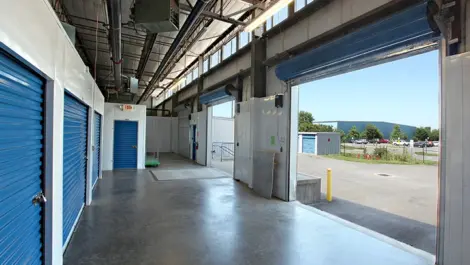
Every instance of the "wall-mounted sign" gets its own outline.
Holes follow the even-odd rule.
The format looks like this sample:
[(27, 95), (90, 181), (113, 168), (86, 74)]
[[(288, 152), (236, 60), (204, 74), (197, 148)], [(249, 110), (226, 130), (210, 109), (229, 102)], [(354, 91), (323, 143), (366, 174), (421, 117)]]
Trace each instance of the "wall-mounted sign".
[(136, 106), (128, 104), (124, 104), (122, 105), (121, 106), (121, 110), (124, 111), (132, 111), (136, 108), (134, 107)]

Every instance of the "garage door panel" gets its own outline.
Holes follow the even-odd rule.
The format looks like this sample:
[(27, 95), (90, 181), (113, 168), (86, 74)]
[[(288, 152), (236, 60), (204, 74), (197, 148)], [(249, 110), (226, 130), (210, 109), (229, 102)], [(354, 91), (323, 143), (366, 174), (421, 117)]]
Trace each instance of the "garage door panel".
[(372, 24), (366, 26), (353, 32), (284, 62), (278, 65), (276, 69), (276, 76), (283, 81), (296, 81), (292, 84), (297, 84), (322, 78), (343, 71), (349, 71), (373, 65), (384, 60), (389, 60), (400, 57), (409, 52), (427, 51), (435, 46), (440, 36), (440, 32), (434, 22), (429, 19), (432, 15), (430, 5), (436, 5), (431, 1), (424, 1), (419, 4)]
[(85, 202), (85, 188), (87, 160), (87, 141), (88, 119), (88, 107), (67, 93), (64, 99), (64, 128), (63, 161), (63, 245), (66, 246)]
[(0, 51), (0, 185), (0, 242), (0, 264), (41, 264), (42, 242), (41, 236), (42, 226), (42, 204), (33, 204), (32, 199), (42, 192), (42, 160), (43, 156), (42, 149), (43, 129), (42, 125), (43, 115), (43, 91), (44, 83), (42, 79), (18, 62)]

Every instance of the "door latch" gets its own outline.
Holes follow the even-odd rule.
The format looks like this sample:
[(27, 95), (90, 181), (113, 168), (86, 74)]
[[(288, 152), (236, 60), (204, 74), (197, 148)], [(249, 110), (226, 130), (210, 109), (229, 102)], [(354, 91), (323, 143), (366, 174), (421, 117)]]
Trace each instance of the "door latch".
[(32, 203), (35, 205), (42, 203), (46, 203), (47, 201), (47, 200), (43, 192), (39, 192), (32, 200)]
[(135, 145), (133, 145), (132, 148), (137, 149), (137, 146)]

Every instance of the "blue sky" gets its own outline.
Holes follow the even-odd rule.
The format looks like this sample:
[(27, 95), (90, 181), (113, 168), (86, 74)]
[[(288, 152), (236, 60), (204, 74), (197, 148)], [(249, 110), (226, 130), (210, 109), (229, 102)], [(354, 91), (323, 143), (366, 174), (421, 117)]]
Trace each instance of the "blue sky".
[[(438, 52), (434, 51), (420, 55), (328, 78), (301, 85), (299, 99), (299, 110), (311, 112), (317, 121), (342, 120), (383, 121), (418, 126), (430, 126), (437, 129), (439, 120), (438, 99), (439, 87)], [(213, 107), (214, 115), (219, 116), (229, 117), (231, 109), (230, 102)]]
[(304, 84), (300, 86), (299, 105), (300, 110), (311, 112), (317, 121), (338, 120), (344, 120), (383, 121), (418, 126), (430, 126), (437, 129), (439, 119), (438, 98), (439, 88), (438, 51), (427, 53), (388, 63)]

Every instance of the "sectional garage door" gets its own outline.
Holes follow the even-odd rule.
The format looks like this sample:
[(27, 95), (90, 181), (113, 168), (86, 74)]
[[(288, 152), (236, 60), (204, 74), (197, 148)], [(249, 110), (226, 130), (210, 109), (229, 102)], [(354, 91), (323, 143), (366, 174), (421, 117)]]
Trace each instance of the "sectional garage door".
[(64, 135), (63, 158), (63, 244), (66, 246), (75, 226), (85, 202), (85, 187), (87, 163), (87, 159), (86, 155), (87, 149), (87, 133), (88, 109), (89, 108), (67, 93), (64, 99)]
[(316, 136), (312, 135), (303, 135), (302, 140), (302, 152), (305, 153), (310, 153), (315, 154), (316, 146)]
[(43, 174), (42, 170), (43, 146), (43, 88), (44, 84), (42, 80), (23, 66), (0, 51), (0, 200), (0, 264), (42, 264), (42, 240), (41, 236), (42, 224), (42, 206), (41, 198)]
[(93, 167), (92, 182), (93, 187), (94, 187), (99, 177), (100, 166), (100, 162), (101, 158), (100, 156), (101, 130), (101, 115), (95, 112), (94, 119), (94, 135), (93, 140), (94, 138), (93, 163)]
[(435, 1), (421, 1), (420, 3), (375, 23), (366, 26), (354, 32), (291, 59), (278, 65), (275, 71), (278, 78), (284, 81), (289, 81), (293, 84), (298, 84), (366, 67), (415, 54), (428, 51), (436, 48), (440, 33), (432, 17), (438, 9)]

